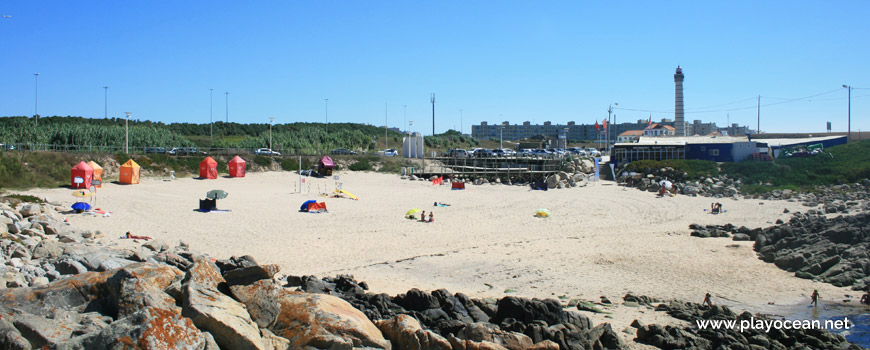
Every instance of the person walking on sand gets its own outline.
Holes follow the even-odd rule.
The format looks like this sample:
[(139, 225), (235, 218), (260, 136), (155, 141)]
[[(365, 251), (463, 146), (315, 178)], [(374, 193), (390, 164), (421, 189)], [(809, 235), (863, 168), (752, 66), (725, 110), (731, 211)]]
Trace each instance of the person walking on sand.
[(811, 305), (814, 305), (812, 306), (817, 307), (818, 300), (820, 299), (820, 294), (819, 294), (817, 289), (812, 293), (811, 298)]
[(714, 307), (713, 306), (711, 299), (711, 294), (707, 292), (702, 303), (702, 305), (706, 305), (710, 307)]

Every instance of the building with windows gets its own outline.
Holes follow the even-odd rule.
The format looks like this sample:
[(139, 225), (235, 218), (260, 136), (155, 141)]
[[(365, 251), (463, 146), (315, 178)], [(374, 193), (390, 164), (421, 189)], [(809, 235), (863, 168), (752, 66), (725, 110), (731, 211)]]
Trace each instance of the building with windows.
[(629, 130), (619, 134), (617, 138), (617, 143), (624, 143), (637, 142), (640, 137), (644, 135), (645, 130)]

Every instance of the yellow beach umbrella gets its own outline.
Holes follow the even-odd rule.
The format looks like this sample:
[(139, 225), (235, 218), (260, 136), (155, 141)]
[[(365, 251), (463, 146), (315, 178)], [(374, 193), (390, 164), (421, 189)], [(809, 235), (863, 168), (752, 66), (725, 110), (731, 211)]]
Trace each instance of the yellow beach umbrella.
[(406, 213), (405, 217), (408, 218), (413, 218), (415, 214), (421, 211), (421, 209), (417, 208), (413, 208), (415, 209), (411, 209), (407, 212)]
[(72, 195), (76, 197), (88, 197), (94, 194), (93, 193), (86, 190), (76, 190), (74, 191), (73, 191)]

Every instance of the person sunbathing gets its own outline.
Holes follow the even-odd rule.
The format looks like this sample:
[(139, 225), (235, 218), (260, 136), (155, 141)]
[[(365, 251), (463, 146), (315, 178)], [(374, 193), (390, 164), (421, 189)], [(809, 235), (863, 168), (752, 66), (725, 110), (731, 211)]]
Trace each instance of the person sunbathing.
[(128, 231), (125, 236), (126, 239), (131, 239), (146, 240), (150, 240), (154, 238), (147, 236), (141, 236), (133, 235)]

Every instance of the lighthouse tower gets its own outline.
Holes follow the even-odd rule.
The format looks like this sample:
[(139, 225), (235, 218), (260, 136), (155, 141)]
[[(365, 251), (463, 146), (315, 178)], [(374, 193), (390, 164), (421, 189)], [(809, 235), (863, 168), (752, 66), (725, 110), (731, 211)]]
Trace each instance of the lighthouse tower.
[(675, 126), (676, 136), (686, 136), (686, 125), (684, 119), (684, 109), (683, 86), (684, 75), (680, 66), (678, 66), (674, 75), (675, 89), (675, 116), (674, 120)]

